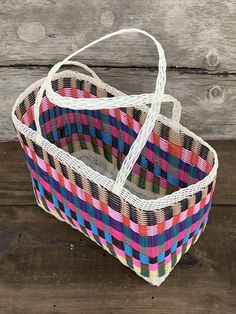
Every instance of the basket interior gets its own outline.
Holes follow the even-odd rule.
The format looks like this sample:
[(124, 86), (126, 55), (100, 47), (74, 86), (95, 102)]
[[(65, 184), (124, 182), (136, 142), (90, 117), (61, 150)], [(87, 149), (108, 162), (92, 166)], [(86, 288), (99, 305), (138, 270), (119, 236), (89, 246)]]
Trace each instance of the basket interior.
[[(61, 108), (50, 103), (44, 93), (40, 111), (40, 121), (43, 136), (58, 147), (78, 158), (82, 158), (86, 164), (85, 151), (88, 151), (88, 165), (100, 171), (114, 169), (110, 171), (112, 176), (120, 169), (121, 165), (140, 129), (146, 117), (146, 112), (132, 108), (128, 108), (105, 110), (74, 110)], [(214, 162), (213, 153), (196, 139), (186, 134), (177, 132), (162, 122), (157, 120), (155, 127), (128, 178), (129, 189), (135, 188), (141, 192), (143, 198), (155, 198), (166, 195), (195, 183), (204, 178), (212, 169)], [(113, 97), (113, 95), (87, 81), (74, 78), (60, 78), (52, 82), (53, 89), (62, 95), (77, 98)], [(35, 131), (33, 108), (38, 90), (34, 90), (18, 107), (16, 113), (18, 119)], [(93, 164), (94, 156), (101, 156)], [(106, 162), (99, 165), (99, 160)]]

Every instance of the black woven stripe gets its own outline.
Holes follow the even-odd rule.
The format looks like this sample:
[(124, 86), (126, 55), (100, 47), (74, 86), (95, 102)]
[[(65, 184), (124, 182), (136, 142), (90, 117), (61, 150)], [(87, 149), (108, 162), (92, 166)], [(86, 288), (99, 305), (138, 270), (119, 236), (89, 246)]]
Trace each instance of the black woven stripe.
[(61, 219), (65, 219), (64, 218), (62, 215), (62, 211), (60, 209), (56, 208), (56, 211), (58, 215)]
[(142, 111), (140, 110), (138, 110), (134, 108), (133, 111), (133, 116), (134, 120), (137, 120), (135, 121), (140, 122), (141, 114), (142, 116)]
[(31, 106), (35, 104), (35, 98), (36, 100), (35, 91), (31, 92), (28, 96), (29, 102)]
[(47, 200), (51, 202), (52, 203), (53, 203), (52, 194), (50, 193), (45, 189), (44, 190), (44, 194)]
[(118, 248), (124, 251), (124, 242), (119, 240), (112, 236), (112, 243)]
[(108, 192), (108, 206), (115, 210), (115, 211), (120, 212), (121, 206), (121, 202), (120, 197), (115, 194), (111, 192)]
[(18, 133), (20, 136), (20, 138), (26, 147), (28, 147), (28, 144), (26, 138), (22, 133), (18, 132)]
[(71, 217), (75, 220), (77, 221), (77, 217), (76, 212), (72, 211), (70, 211)]
[(59, 89), (58, 80), (54, 80), (53, 82), (52, 80), (52, 87), (54, 91), (57, 91)]
[(192, 150), (193, 140), (194, 142), (193, 138), (185, 134), (184, 133), (183, 146), (183, 147), (190, 151), (192, 151)]
[(20, 120), (22, 117), (26, 112), (25, 102), (23, 102), (25, 101), (21, 102), (19, 106), (19, 110), (21, 115), (19, 118)]
[(165, 257), (166, 257), (171, 253), (171, 249), (169, 249), (165, 251)]
[(129, 216), (131, 220), (135, 223), (138, 223), (137, 210), (132, 204), (128, 203)]
[(181, 212), (182, 212), (188, 209), (189, 207), (188, 199), (186, 198), (180, 201), (181, 208)]
[(163, 139), (167, 140), (169, 139), (170, 127), (163, 124), (161, 124), (161, 128), (160, 135)]
[(152, 264), (156, 264), (157, 262), (157, 258), (155, 257), (151, 258), (149, 258), (149, 263)]
[[(66, 136), (66, 131), (64, 125), (63, 127), (57, 128), (57, 130), (60, 136), (60, 138), (64, 138), (68, 136)], [(52, 139), (53, 137), (53, 132), (52, 134)]]
[(80, 188), (83, 189), (83, 187), (82, 178), (80, 174), (73, 172), (73, 173), (75, 180), (76, 185)]
[(161, 169), (160, 170), (160, 177), (166, 180), (167, 180), (167, 172), (165, 170)]
[(195, 199), (196, 197), (195, 203), (199, 203), (201, 201), (202, 197), (202, 191), (198, 191), (200, 192), (195, 193)]
[(147, 161), (147, 168), (152, 174), (154, 171), (154, 163), (153, 163), (148, 160)]
[(57, 198), (58, 202), (60, 211), (63, 211), (64, 213), (64, 206), (62, 202), (60, 202)]
[(132, 250), (132, 256), (138, 260), (140, 260), (140, 254), (137, 250), (133, 249)]
[(199, 155), (205, 160), (209, 159), (208, 158), (209, 149), (205, 146), (203, 145), (201, 145), (201, 147)]
[(98, 233), (99, 237), (103, 238), (104, 240), (105, 238), (105, 236), (104, 231), (98, 228), (96, 229), (98, 229)]
[(139, 188), (144, 189), (145, 189), (145, 185), (146, 181), (147, 171), (144, 167), (140, 167), (139, 180), (138, 184)]
[(99, 193), (97, 184), (96, 184), (90, 180), (89, 182), (90, 186), (91, 193), (93, 197), (93, 198), (98, 199), (99, 199)]
[(84, 80), (76, 80), (76, 88), (82, 91), (84, 90)]
[(125, 113), (127, 113), (127, 108), (120, 108), (121, 111)]
[[(37, 189), (34, 187), (33, 186), (34, 195), (37, 203), (40, 204), (40, 202), (38, 196), (36, 192), (37, 192)], [(35, 185), (36, 183), (36, 182), (33, 178)]]
[(113, 136), (112, 137), (112, 146), (114, 147), (118, 147), (118, 138)]
[(145, 211), (144, 215), (146, 223), (148, 224), (146, 225), (153, 226), (157, 224), (157, 219), (155, 213), (152, 211)]
[(69, 179), (68, 174), (67, 168), (64, 164), (60, 163), (61, 170), (62, 174), (65, 178)]
[[(49, 135), (45, 135), (45, 132), (43, 131), (43, 136), (50, 142), (57, 146), (60, 146), (56, 143), (55, 142), (53, 136), (53, 135), (51, 132)], [(43, 126), (42, 129), (43, 130)]]
[(33, 147), (36, 154), (39, 158), (44, 159), (43, 154), (42, 147), (38, 145), (34, 142), (31, 143), (33, 143)]
[(165, 220), (168, 220), (172, 218), (173, 216), (173, 208), (170, 206), (169, 206), (165, 208), (164, 217), (165, 215)]
[(96, 86), (92, 84), (91, 83), (90, 89), (90, 93), (95, 96), (97, 96), (97, 86)]
[(212, 182), (208, 185), (208, 189), (207, 194), (209, 194), (213, 187), (213, 182)]
[(112, 98), (110, 97), (114, 97), (114, 95), (110, 93), (107, 93), (107, 97)]
[(54, 158), (48, 153), (47, 152), (47, 156), (49, 163), (50, 166), (55, 169), (56, 168), (55, 165)]
[(91, 230), (91, 226), (89, 222), (85, 220), (84, 219), (84, 224), (87, 229)]
[(71, 88), (71, 78), (63, 78), (63, 87), (66, 88)]

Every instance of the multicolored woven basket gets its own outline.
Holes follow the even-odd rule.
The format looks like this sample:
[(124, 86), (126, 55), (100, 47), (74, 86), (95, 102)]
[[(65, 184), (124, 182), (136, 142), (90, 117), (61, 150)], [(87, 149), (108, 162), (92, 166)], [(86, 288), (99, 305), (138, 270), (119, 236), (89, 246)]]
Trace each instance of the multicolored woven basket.
[[(166, 63), (163, 50), (159, 42), (147, 32), (137, 29), (124, 29), (105, 36), (80, 49), (54, 66), (49, 72), (47, 77), (36, 82), (20, 95), (12, 109), (12, 117), (25, 157), (31, 176), (33, 188), (38, 205), (57, 218), (69, 224), (83, 233), (151, 284), (159, 286), (165, 279), (180, 259), (196, 241), (206, 226), (214, 189), (218, 165), (217, 154), (211, 146), (180, 124), (181, 105), (174, 97), (163, 93), (166, 80)], [(100, 41), (122, 33), (139, 32), (151, 38), (156, 45), (159, 53), (159, 72), (154, 93), (133, 95), (126, 95), (101, 81), (93, 71), (83, 64), (70, 60), (75, 55)], [(81, 66), (92, 74), (92, 77), (68, 70), (56, 73), (63, 64)], [(171, 120), (160, 114), (160, 106), (167, 102), (173, 103), (173, 115)]]

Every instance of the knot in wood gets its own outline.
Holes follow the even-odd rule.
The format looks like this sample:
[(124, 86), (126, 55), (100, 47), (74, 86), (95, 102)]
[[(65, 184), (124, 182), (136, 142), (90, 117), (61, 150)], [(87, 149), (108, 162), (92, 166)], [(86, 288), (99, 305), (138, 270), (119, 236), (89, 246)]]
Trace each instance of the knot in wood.
[(220, 86), (216, 85), (212, 86), (208, 91), (208, 99), (212, 102), (216, 104), (222, 104), (222, 103), (224, 100), (224, 91)]
[(206, 56), (206, 62), (209, 67), (217, 67), (220, 63), (220, 57), (219, 53), (217, 49), (213, 49), (209, 51)]

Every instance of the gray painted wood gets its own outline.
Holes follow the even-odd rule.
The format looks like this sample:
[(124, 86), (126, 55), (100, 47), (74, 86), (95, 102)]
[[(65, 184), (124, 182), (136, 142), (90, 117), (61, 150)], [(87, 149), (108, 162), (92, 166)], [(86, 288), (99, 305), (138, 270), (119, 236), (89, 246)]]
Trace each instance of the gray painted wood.
[[(28, 1), (10, 0), (3, 0), (0, 5), (0, 35), (1, 39), (0, 46), (0, 64), (5, 66), (12, 64), (53, 64), (85, 44), (105, 34), (122, 28), (135, 27), (142, 28), (150, 32), (158, 38), (165, 49), (169, 66), (175, 67), (202, 68), (218, 72), (226, 71), (231, 73), (236, 71), (236, 47), (235, 43), (236, 13), (236, 4), (234, 0), (201, 0), (197, 1), (151, 0), (144, 1), (134, 0), (132, 2), (109, 0), (98, 1), (94, 0), (83, 1), (63, 0), (59, 1), (49, 0)], [(105, 42), (81, 55), (80, 60), (85, 61), (92, 65), (155, 66), (157, 61), (155, 48), (150, 40), (136, 34), (126, 37), (118, 37)]]
[[(169, 71), (167, 75), (167, 85), (166, 92), (180, 100), (183, 106), (183, 111), (181, 120), (182, 124), (206, 139), (227, 139), (236, 137), (236, 77), (233, 75), (226, 76), (221, 76), (201, 74), (181, 73), (174, 71)], [(11, 121), (10, 114), (12, 106), (19, 94), (32, 83), (38, 79), (46, 75), (48, 71), (48, 67), (28, 67), (26, 68), (0, 68), (0, 140), (4, 141), (16, 139), (16, 134)], [(104, 81), (117, 88), (127, 93), (140, 93), (153, 91), (156, 77), (156, 72), (149, 69), (115, 68), (95, 68), (95, 70)], [(162, 112), (169, 115), (170, 111), (163, 108)], [(169, 105), (165, 107), (172, 108)]]

